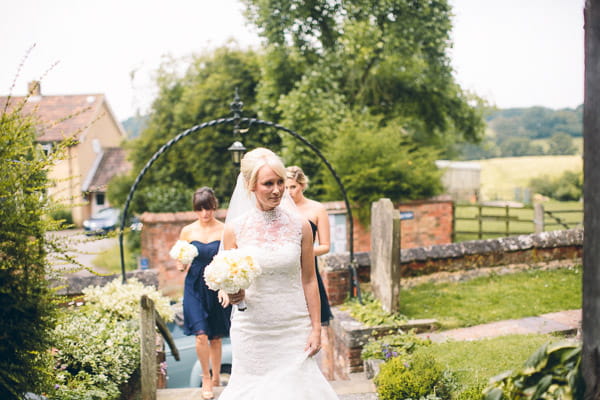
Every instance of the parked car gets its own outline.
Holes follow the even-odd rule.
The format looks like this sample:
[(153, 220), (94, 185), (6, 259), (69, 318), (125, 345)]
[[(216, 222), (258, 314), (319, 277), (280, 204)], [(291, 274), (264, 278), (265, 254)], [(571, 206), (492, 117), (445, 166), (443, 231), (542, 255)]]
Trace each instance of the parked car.
[[(183, 333), (181, 314), (177, 312), (175, 322), (167, 324), (172, 335), (180, 356), (180, 361), (175, 360), (168, 345), (166, 345), (167, 381), (167, 388), (201, 387), (201, 383), (202, 369), (197, 359), (195, 344), (195, 335), (187, 336)], [(222, 359), (221, 370), (222, 380), (226, 381), (226, 375), (231, 373), (232, 357), (230, 337), (226, 337), (222, 339)]]
[(110, 231), (115, 230), (120, 223), (120, 210), (116, 208), (104, 208), (95, 213), (88, 219), (83, 222), (83, 227), (86, 235), (105, 234)]

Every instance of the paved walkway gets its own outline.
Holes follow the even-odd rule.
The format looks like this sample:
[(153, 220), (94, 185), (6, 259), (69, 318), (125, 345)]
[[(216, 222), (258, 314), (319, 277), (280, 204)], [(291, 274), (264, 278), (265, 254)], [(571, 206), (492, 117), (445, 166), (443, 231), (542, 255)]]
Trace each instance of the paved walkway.
[[(350, 380), (345, 380), (331, 381), (330, 383), (338, 395), (340, 400), (376, 400), (377, 396), (375, 392), (375, 387), (371, 380), (367, 380), (362, 373), (351, 374)], [(157, 392), (157, 400), (196, 400), (201, 399), (201, 388), (182, 388), (180, 389), (159, 389)], [(219, 387), (214, 390), (216, 400), (223, 388)]]
[[(428, 337), (437, 342), (448, 340), (474, 340), (511, 334), (556, 333), (575, 334), (579, 332), (581, 324), (581, 309), (577, 309), (541, 315), (541, 316), (495, 322), (467, 328), (463, 328), (434, 333), (425, 333), (421, 335)], [(362, 373), (352, 374), (350, 380), (330, 381), (333, 387), (341, 400), (377, 400), (375, 388), (371, 380), (367, 380)], [(201, 398), (201, 389), (197, 388), (187, 389), (166, 389), (158, 390), (157, 400), (196, 400)], [(222, 388), (216, 388), (215, 393), (217, 399)]]
[(438, 342), (448, 340), (474, 340), (512, 334), (543, 334), (552, 333), (577, 334), (581, 324), (581, 309), (577, 309), (541, 315), (536, 317), (530, 317), (519, 319), (500, 321), (466, 328), (462, 328), (434, 333), (424, 333), (419, 336), (428, 337), (433, 341)]

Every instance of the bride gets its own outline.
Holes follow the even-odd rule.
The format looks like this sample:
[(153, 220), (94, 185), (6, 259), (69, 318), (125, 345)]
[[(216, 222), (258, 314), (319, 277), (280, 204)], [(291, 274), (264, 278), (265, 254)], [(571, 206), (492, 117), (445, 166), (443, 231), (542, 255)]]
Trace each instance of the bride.
[(224, 231), (223, 244), (225, 249), (237, 248), (252, 256), (262, 268), (262, 273), (248, 289), (229, 296), (231, 303), (236, 304), (244, 300), (247, 307), (244, 312), (235, 309), (230, 332), (233, 356), (232, 373), (228, 384), (220, 396), (219, 400), (318, 399), (339, 399), (321, 372), (313, 356), (320, 350), (320, 303), (314, 264), (312, 232), (309, 224), (296, 209), (289, 195), (284, 195), (285, 189), (286, 170), (280, 158), (268, 149), (258, 148), (247, 153), (241, 161), (241, 172), (231, 200)]

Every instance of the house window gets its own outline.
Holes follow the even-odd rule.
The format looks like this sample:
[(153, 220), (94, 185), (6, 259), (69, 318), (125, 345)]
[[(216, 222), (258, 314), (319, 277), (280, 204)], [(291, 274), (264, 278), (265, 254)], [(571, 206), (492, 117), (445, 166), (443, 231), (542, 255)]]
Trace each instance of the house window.
[(103, 206), (105, 203), (105, 194), (103, 193), (96, 193), (96, 204), (99, 206)]
[(52, 153), (52, 144), (50, 143), (43, 143), (41, 146), (44, 153), (47, 156)]

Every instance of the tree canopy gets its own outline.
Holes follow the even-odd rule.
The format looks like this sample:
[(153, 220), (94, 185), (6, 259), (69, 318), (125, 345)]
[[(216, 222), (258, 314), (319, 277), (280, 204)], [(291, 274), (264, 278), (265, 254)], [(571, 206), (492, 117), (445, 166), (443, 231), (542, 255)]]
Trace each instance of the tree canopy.
[[(244, 102), (245, 116), (249, 116), (255, 106), (256, 90), (260, 77), (259, 55), (252, 51), (244, 51), (229, 47), (223, 47), (213, 52), (193, 56), (189, 62), (186, 70), (182, 75), (177, 72), (181, 65), (181, 60), (173, 60), (162, 65), (157, 74), (158, 95), (152, 106), (147, 125), (140, 136), (126, 145), (131, 150), (132, 176), (118, 178), (111, 183), (108, 194), (111, 202), (122, 204), (134, 179), (155, 152), (178, 134), (196, 125), (216, 119), (232, 117), (230, 106), (237, 89)], [(238, 171), (231, 161), (231, 156), (227, 149), (233, 142), (232, 125), (223, 124), (200, 130), (184, 138), (157, 159), (142, 180), (132, 202), (132, 211), (149, 211), (160, 212), (190, 210), (193, 190), (201, 186), (211, 186), (222, 201), (227, 201)], [(243, 139), (246, 147), (266, 146), (279, 150), (280, 139), (275, 133), (268, 132)]]
[[(447, 0), (311, 0), (245, 0), (247, 19), (256, 26), (264, 40), (260, 51), (223, 48), (193, 58), (182, 77), (163, 65), (158, 74), (159, 93), (147, 126), (139, 138), (132, 142), (134, 170), (138, 171), (158, 148), (176, 134), (198, 123), (228, 115), (227, 107), (236, 86), (245, 105), (244, 115), (274, 121), (297, 132), (317, 147), (334, 166), (348, 190), (351, 203), (368, 209), (370, 200), (389, 195), (395, 202), (436, 194), (440, 189), (439, 178), (429, 172), (435, 169), (433, 155), (449, 155), (457, 142), (478, 142), (484, 129), (477, 98), (462, 90), (454, 80), (447, 52), (450, 46), (451, 10)], [(134, 206), (140, 210), (149, 210), (149, 196), (143, 191), (161, 191), (163, 201), (176, 180), (190, 190), (199, 185), (213, 186), (221, 200), (226, 200), (233, 185), (235, 170), (226, 151), (232, 140), (227, 128), (216, 127), (186, 139), (186, 146), (176, 146), (155, 163)], [(322, 200), (339, 198), (339, 193), (315, 155), (295, 138), (275, 132), (251, 130), (244, 138), (245, 147), (266, 146), (281, 154), (287, 163), (300, 165), (311, 179), (310, 196)], [(360, 185), (353, 181), (368, 171), (371, 178), (378, 174), (385, 179), (385, 187), (364, 182)], [(372, 170), (374, 158), (390, 161)], [(123, 190), (114, 190), (113, 198), (123, 200)], [(182, 200), (172, 198), (171, 206)], [(373, 157), (357, 157), (359, 152)], [(365, 152), (367, 147), (379, 150)]]

